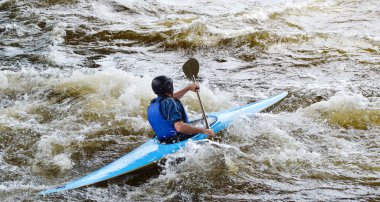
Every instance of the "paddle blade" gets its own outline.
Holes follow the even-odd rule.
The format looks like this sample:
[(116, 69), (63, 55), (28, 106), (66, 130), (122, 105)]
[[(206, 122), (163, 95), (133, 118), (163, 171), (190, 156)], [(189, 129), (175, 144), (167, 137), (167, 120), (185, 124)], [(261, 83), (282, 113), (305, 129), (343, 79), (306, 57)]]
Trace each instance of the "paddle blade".
[(194, 58), (190, 58), (183, 66), (183, 70), (185, 75), (186, 75), (187, 78), (192, 79), (194, 75), (195, 79), (196, 78), (198, 74), (199, 70), (199, 65), (198, 61)]

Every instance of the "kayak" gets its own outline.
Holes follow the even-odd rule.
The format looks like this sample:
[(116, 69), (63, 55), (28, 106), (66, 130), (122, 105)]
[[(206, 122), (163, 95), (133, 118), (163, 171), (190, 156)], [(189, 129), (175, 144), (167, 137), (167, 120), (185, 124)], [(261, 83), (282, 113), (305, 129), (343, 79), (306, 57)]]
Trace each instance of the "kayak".
[[(77, 188), (90, 185), (132, 172), (150, 165), (157, 162), (166, 156), (174, 153), (184, 147), (188, 141), (200, 141), (209, 137), (205, 134), (198, 134), (190, 138), (180, 142), (169, 144), (162, 144), (154, 138), (141, 145), (129, 153), (126, 154), (120, 158), (100, 169), (86, 175), (78, 179), (61, 186), (39, 192), (38, 194), (44, 196), (53, 193)], [(214, 120), (210, 126), (215, 134), (226, 128), (235, 120), (241, 116), (261, 112), (269, 108), (278, 103), (288, 95), (287, 91), (280, 94), (266, 99), (230, 109), (224, 111), (207, 114), (208, 117)]]

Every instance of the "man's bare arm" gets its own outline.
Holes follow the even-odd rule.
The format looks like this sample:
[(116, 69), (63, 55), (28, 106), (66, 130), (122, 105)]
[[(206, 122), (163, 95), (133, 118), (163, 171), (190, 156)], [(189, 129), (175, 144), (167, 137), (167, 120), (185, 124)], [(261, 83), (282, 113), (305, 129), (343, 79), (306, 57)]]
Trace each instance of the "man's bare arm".
[(189, 85), (181, 90), (176, 92), (176, 93), (173, 94), (173, 98), (178, 99), (179, 99), (184, 95), (190, 90), (194, 92), (198, 90), (199, 89), (199, 85), (197, 81), (196, 83), (194, 83), (190, 85)]
[(202, 128), (198, 127), (195, 127), (185, 123), (183, 121), (179, 121), (175, 123), (174, 126), (177, 132), (179, 132), (185, 134), (192, 134), (203, 133), (209, 136), (214, 137), (215, 137), (213, 130), (209, 129)]

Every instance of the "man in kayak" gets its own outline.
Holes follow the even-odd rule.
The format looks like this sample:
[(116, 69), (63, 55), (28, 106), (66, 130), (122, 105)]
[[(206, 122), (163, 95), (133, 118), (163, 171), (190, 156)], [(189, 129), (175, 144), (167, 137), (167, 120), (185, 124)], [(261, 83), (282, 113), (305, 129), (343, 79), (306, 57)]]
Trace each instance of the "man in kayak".
[(170, 143), (180, 141), (190, 137), (195, 134), (200, 133), (206, 134), (211, 137), (215, 136), (213, 130), (204, 128), (196, 127), (189, 125), (188, 117), (183, 105), (179, 99), (184, 95), (190, 90), (196, 92), (200, 88), (198, 83), (194, 83), (186, 87), (179, 91), (174, 93), (173, 83), (172, 79), (165, 76), (158, 76), (152, 80), (152, 88), (154, 92), (158, 97), (152, 100), (147, 110), (148, 120), (156, 135), (158, 140), (165, 143)]

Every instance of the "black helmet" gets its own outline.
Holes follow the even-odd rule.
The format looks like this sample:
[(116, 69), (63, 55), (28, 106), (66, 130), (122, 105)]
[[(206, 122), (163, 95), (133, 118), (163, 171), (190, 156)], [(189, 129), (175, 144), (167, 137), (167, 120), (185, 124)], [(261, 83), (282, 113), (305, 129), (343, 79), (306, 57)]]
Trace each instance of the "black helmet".
[(174, 89), (173, 86), (173, 81), (172, 79), (165, 76), (157, 76), (159, 77), (155, 77), (152, 81), (152, 88), (155, 94), (160, 95), (165, 95), (166, 93), (171, 94), (173, 94)]

